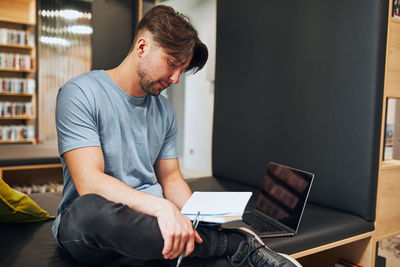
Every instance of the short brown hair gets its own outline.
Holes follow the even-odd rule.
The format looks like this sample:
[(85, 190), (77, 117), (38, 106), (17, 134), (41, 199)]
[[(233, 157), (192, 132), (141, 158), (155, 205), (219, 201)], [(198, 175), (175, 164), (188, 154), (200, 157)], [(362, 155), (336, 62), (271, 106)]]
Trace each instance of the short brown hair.
[(184, 15), (177, 12), (171, 7), (163, 5), (158, 5), (147, 11), (136, 27), (134, 46), (136, 42), (136, 39), (143, 30), (147, 30), (151, 33), (154, 40), (164, 49), (166, 53), (174, 58), (174, 62), (171, 63), (180, 66), (178, 65), (183, 65), (186, 61), (189, 55), (193, 52), (193, 57), (186, 71), (192, 71), (194, 73), (202, 69), (207, 61), (208, 57), (208, 50), (205, 44), (201, 42), (198, 36), (198, 33), (191, 23), (189, 18)]

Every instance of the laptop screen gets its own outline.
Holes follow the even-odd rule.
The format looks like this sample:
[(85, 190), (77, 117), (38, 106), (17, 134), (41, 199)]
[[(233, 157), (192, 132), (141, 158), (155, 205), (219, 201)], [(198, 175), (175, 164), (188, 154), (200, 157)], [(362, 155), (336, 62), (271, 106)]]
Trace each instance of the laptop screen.
[(262, 188), (257, 200), (256, 209), (290, 228), (296, 232), (308, 197), (314, 175), (310, 173), (274, 163), (269, 163), (266, 175), (265, 175)]

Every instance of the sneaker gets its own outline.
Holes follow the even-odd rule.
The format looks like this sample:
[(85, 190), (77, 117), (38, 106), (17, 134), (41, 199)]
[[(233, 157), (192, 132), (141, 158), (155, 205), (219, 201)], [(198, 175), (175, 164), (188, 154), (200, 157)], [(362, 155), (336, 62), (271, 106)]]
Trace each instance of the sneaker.
[(233, 230), (245, 237), (245, 241), (241, 242), (236, 252), (231, 256), (229, 258), (230, 263), (234, 266), (264, 267), (268, 266), (273, 267), (301, 267), (301, 264), (299, 263), (293, 258), (287, 255), (276, 252), (267, 247), (257, 235), (249, 229), (245, 228), (241, 228)]

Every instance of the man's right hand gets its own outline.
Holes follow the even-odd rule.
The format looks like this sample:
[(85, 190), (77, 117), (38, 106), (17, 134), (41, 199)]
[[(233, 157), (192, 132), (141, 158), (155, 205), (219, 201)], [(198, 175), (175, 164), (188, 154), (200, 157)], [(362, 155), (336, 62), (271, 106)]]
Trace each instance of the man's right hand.
[(164, 247), (162, 252), (164, 259), (173, 259), (179, 256), (185, 247), (185, 256), (189, 255), (194, 249), (194, 243), (200, 243), (203, 241), (197, 231), (193, 230), (192, 222), (188, 218), (182, 214), (176, 206), (171, 202), (169, 200), (163, 199), (163, 203), (162, 208), (156, 214), (156, 216), (160, 230), (164, 240)]

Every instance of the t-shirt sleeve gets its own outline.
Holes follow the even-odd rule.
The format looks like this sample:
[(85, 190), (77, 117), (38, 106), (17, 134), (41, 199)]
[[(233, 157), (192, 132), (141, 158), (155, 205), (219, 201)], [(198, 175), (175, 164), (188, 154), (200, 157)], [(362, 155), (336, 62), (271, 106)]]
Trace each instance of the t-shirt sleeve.
[(99, 146), (101, 145), (94, 112), (94, 107), (89, 98), (81, 88), (72, 83), (67, 83), (61, 87), (57, 95), (56, 110), (56, 124), (58, 139), (58, 145), (60, 156), (71, 150), (84, 147), (95, 146)]
[(169, 105), (168, 114), (169, 112), (168, 120), (166, 136), (165, 137), (164, 142), (160, 151), (158, 158), (163, 159), (173, 158), (177, 158), (178, 157), (177, 150), (177, 143), (178, 127), (176, 119), (176, 114), (170, 103), (168, 103)]

